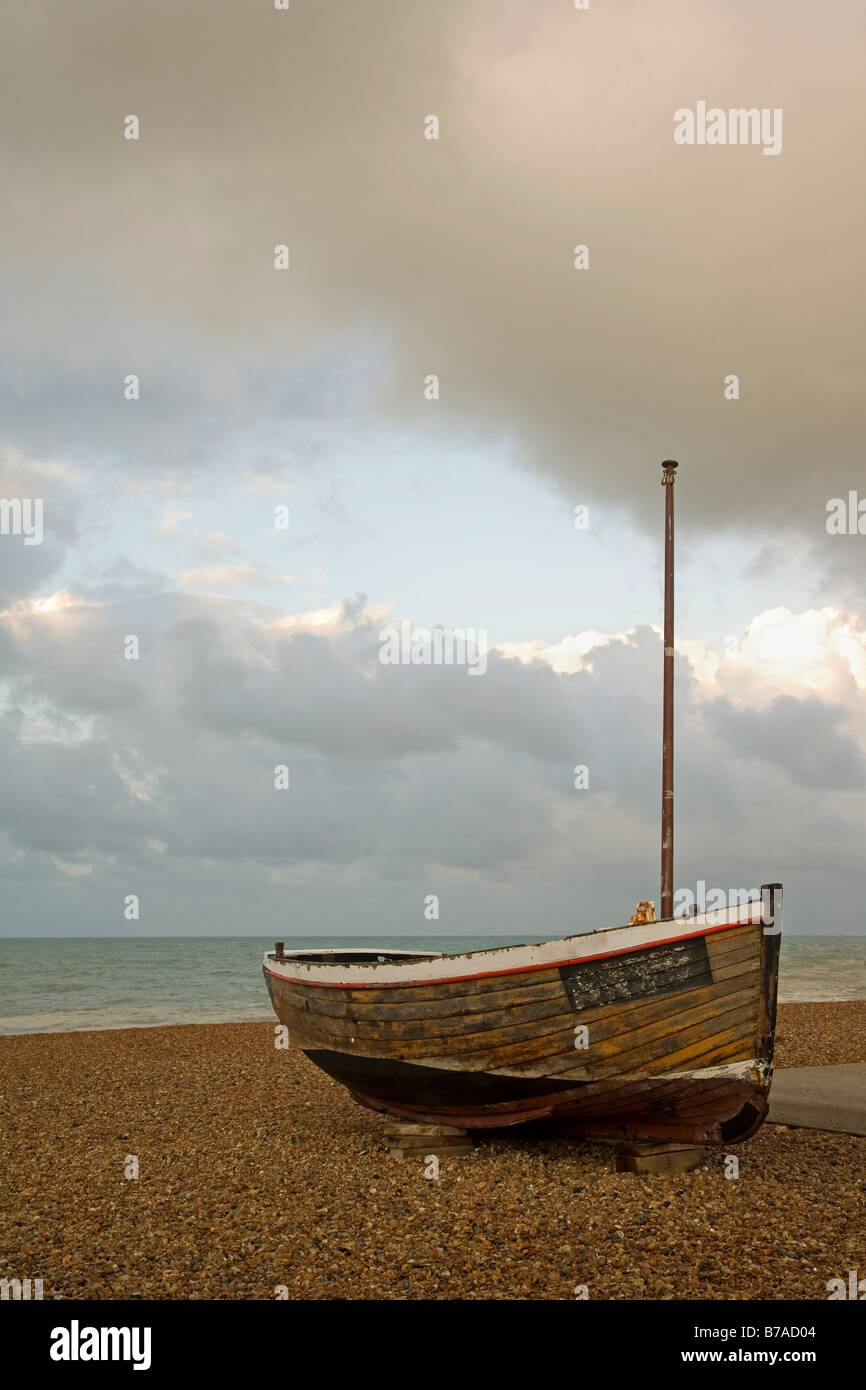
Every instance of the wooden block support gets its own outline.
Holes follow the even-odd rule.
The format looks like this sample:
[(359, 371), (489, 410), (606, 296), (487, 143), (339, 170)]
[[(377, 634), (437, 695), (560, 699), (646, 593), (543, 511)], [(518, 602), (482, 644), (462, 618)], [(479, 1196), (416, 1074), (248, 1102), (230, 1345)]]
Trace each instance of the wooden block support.
[(661, 1174), (688, 1171), (698, 1167), (705, 1161), (705, 1150), (703, 1146), (686, 1145), (673, 1143), (635, 1143), (621, 1145), (617, 1151), (615, 1171), (639, 1174)]
[(460, 1128), (430, 1124), (416, 1124), (393, 1121), (387, 1121), (384, 1130), (391, 1157), (401, 1161), (411, 1159), (423, 1161), (430, 1154), (441, 1158), (461, 1156), (472, 1151), (474, 1145), (467, 1131)]

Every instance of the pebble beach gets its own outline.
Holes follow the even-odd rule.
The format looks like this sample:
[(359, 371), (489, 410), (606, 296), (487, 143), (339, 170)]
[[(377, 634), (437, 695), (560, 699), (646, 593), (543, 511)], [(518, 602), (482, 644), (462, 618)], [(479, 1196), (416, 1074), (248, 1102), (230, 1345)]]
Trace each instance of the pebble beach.
[[(442, 1160), (438, 1180), (425, 1179), (422, 1163), (392, 1160), (384, 1143), (383, 1117), (363, 1108), (295, 1051), (276, 1050), (272, 1023), (229, 1023), (0, 1037), (0, 1275), (43, 1279), (44, 1299), (574, 1299), (584, 1287), (589, 1299), (827, 1299), (826, 1281), (866, 1267), (866, 1138), (766, 1125), (738, 1150), (740, 1177), (726, 1180), (724, 1152), (709, 1148), (705, 1165), (691, 1173), (646, 1177), (615, 1173), (610, 1146), (527, 1135), (517, 1130), (479, 1139), (470, 1155)], [(776, 1061), (781, 1066), (860, 1062), (866, 1058), (866, 1000), (780, 1006)]]

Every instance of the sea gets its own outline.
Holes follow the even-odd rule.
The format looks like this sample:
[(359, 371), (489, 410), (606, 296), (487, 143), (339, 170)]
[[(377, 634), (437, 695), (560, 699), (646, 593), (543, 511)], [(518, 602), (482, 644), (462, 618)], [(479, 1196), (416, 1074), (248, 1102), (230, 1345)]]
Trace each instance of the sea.
[[(263, 953), (273, 949), (273, 937), (196, 937), (54, 938), (20, 939), (0, 937), (0, 1035), (239, 1021), (268, 1021), (274, 1018), (262, 972)], [(779, 992), (781, 1002), (866, 999), (866, 937), (800, 937), (782, 939)], [(541, 936), (366, 938), (321, 936), (285, 939), (286, 948), (367, 947), (438, 952), (456, 952), (544, 940)]]

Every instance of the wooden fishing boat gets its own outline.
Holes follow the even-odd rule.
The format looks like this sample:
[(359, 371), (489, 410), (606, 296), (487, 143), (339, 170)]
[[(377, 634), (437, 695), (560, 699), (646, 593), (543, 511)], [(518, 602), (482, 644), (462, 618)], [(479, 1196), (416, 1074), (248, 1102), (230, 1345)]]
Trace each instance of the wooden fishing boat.
[(277, 1017), (287, 1027), (289, 1040), (362, 1103), (407, 1123), (487, 1130), (538, 1122), (572, 1134), (644, 1146), (681, 1146), (699, 1160), (704, 1142), (737, 1143), (753, 1134), (767, 1114), (772, 1067), (782, 900), (781, 884), (767, 884), (747, 901), (713, 911), (682, 916), (673, 913), (673, 483), (677, 464), (662, 465), (666, 493), (661, 892), (660, 920), (652, 903), (641, 903), (629, 924), (543, 942), (450, 954), (381, 950), (285, 951), (281, 942), (264, 959), (264, 973)]
[(717, 1139), (731, 1144), (749, 1137), (766, 1117), (772, 1061), (782, 887), (769, 884), (754, 902), (697, 916), (633, 924), (547, 942), (449, 955), (378, 951), (274, 952), (265, 957), (265, 973), (275, 1011), (295, 1045), (364, 1104), (407, 1121), (485, 1130), (544, 1120), (574, 1134), (610, 1139), (698, 1144)]

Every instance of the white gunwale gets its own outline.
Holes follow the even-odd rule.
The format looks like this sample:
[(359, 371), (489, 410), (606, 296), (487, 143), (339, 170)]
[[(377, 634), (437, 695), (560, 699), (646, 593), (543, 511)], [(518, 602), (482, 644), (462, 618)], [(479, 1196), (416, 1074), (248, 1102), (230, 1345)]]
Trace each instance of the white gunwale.
[[(264, 955), (265, 972), (291, 982), (347, 988), (440, 983), (549, 968), (605, 957), (752, 924), (764, 925), (764, 900), (760, 898), (693, 916), (601, 929), (539, 943), (487, 948), (456, 954), (411, 953), (400, 949), (399, 954), (419, 958), (396, 962), (377, 959), (389, 949), (324, 948), (318, 952), (314, 946), (276, 957), (272, 951)], [(334, 956), (330, 961), (306, 962), (303, 957), (312, 953)], [(365, 953), (370, 955), (370, 961), (347, 963), (342, 957)], [(775, 918), (778, 922), (782, 895), (777, 889)]]

